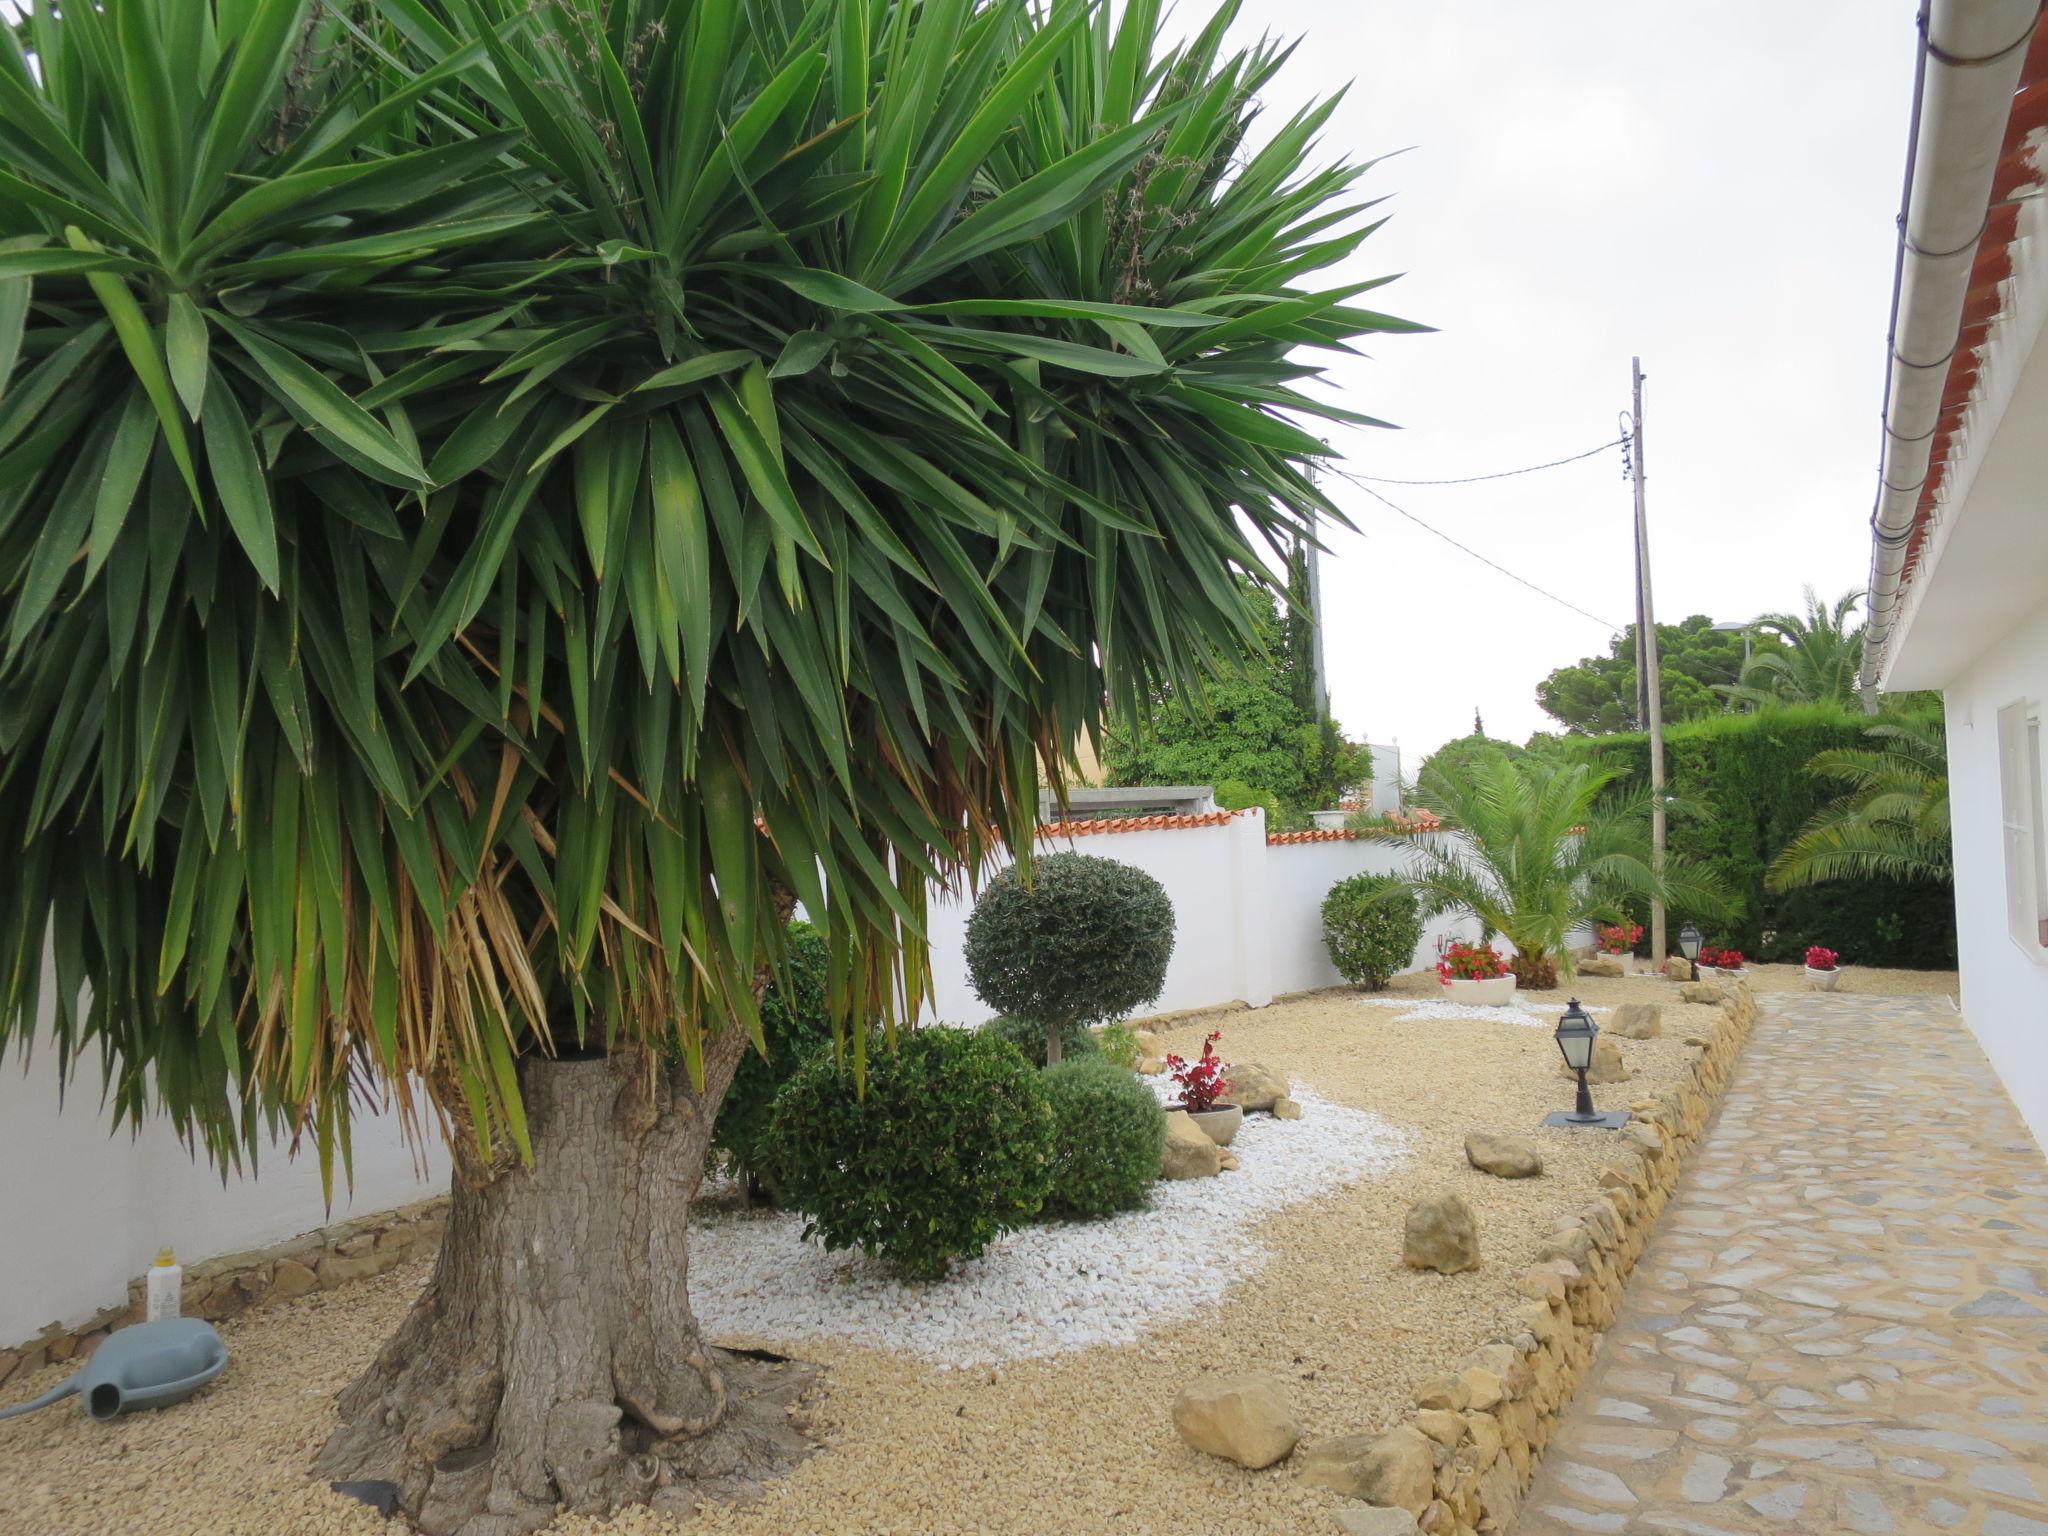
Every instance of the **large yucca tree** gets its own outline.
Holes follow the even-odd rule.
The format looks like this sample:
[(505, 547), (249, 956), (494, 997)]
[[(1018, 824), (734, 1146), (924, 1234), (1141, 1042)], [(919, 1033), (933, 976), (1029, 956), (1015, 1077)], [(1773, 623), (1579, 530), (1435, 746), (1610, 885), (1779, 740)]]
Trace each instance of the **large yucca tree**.
[(1306, 474), (1321, 442), (1289, 417), (1364, 420), (1298, 393), (1318, 350), (1402, 326), (1316, 280), (1363, 239), (1354, 165), (1303, 171), (1325, 104), (1246, 144), (1277, 50), (1224, 51), (1228, 9), (1182, 47), (1162, 44), (1156, 0), (541, 0), (108, 0), (102, 7), (41, 3), (0, 31), (0, 826), (15, 859), (0, 893), (0, 1044), (96, 1060), (121, 1121), (160, 1112), (223, 1163), (287, 1132), (346, 1162), (350, 1109), (381, 1099), (449, 1136), (460, 1163), (448, 1239), (433, 1284), (391, 1345), (344, 1398), (324, 1471), (389, 1478), (436, 1529), (500, 1533), (759, 1465), (775, 1438), (749, 1427), (746, 1381), (702, 1345), (687, 1302), (686, 1223), (711, 1125), (798, 899), (828, 931), (841, 1017), (907, 1019), (921, 1002), (923, 891), (1030, 845), (1038, 772), (1102, 716), (1242, 652), (1253, 620), (1239, 582), (1328, 511)]

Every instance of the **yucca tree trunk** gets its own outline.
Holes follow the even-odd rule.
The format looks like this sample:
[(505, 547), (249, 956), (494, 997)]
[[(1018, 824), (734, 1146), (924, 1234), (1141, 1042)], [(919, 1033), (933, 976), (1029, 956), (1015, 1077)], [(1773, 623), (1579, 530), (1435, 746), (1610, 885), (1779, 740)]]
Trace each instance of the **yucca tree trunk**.
[(521, 1073), (533, 1149), (532, 1168), (458, 1169), (445, 1241), (431, 1283), (372, 1365), (339, 1399), (339, 1424), (317, 1458), (317, 1473), (333, 1480), (383, 1480), (397, 1484), (399, 1504), (431, 1536), (512, 1536), (537, 1529), (561, 1509), (600, 1514), (634, 1502), (672, 1503), (684, 1513), (699, 1496), (743, 1493), (804, 1454), (785, 1412), (811, 1378), (802, 1369), (733, 1356), (706, 1347), (688, 1301), (688, 1223), (716, 1114), (746, 1040), (730, 1028), (707, 1044), (706, 1089), (696, 1092), (680, 1064), (652, 1068), (643, 1054), (524, 1062)]

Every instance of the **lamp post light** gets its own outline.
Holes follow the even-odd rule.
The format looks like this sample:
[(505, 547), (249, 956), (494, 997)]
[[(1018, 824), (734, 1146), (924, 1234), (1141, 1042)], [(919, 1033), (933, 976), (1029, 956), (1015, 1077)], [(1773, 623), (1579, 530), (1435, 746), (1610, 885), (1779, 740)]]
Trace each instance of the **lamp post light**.
[(1576, 999), (1572, 998), (1556, 1029), (1555, 1038), (1568, 1068), (1577, 1074), (1577, 1094), (1574, 1112), (1552, 1112), (1545, 1117), (1544, 1124), (1571, 1127), (1618, 1128), (1630, 1119), (1630, 1111), (1623, 1110), (1602, 1113), (1595, 1109), (1586, 1074), (1592, 1062), (1598, 1027)]
[(1681, 954), (1688, 960), (1691, 970), (1690, 980), (1697, 982), (1699, 978), (1697, 959), (1703, 943), (1703, 934), (1694, 922), (1688, 921), (1681, 929), (1678, 935), (1678, 942)]

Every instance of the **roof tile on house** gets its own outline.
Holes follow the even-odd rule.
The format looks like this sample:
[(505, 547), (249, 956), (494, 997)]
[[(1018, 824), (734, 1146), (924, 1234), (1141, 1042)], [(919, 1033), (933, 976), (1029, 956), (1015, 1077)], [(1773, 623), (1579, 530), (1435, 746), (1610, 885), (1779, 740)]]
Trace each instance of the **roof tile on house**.
[(1093, 818), (1040, 823), (1036, 835), (1041, 839), (1087, 835), (1162, 830), (1175, 830), (1222, 826), (1227, 824), (1237, 812), (1218, 811), (1198, 814), (1163, 814), (1146, 816)]

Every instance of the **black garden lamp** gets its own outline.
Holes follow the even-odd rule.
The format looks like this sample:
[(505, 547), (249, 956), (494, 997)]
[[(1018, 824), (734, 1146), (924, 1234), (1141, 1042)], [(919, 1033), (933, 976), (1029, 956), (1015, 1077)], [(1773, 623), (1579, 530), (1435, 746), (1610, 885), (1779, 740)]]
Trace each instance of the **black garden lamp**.
[(1555, 1031), (1555, 1037), (1567, 1068), (1577, 1074), (1577, 1095), (1574, 1112), (1554, 1112), (1545, 1118), (1545, 1125), (1615, 1128), (1626, 1122), (1630, 1116), (1627, 1110), (1602, 1113), (1595, 1110), (1586, 1074), (1592, 1063), (1598, 1027), (1576, 998), (1572, 998)]
[(1678, 932), (1677, 940), (1682, 956), (1688, 960), (1691, 970), (1691, 981), (1699, 981), (1697, 961), (1703, 942), (1703, 934), (1694, 922), (1687, 921)]

